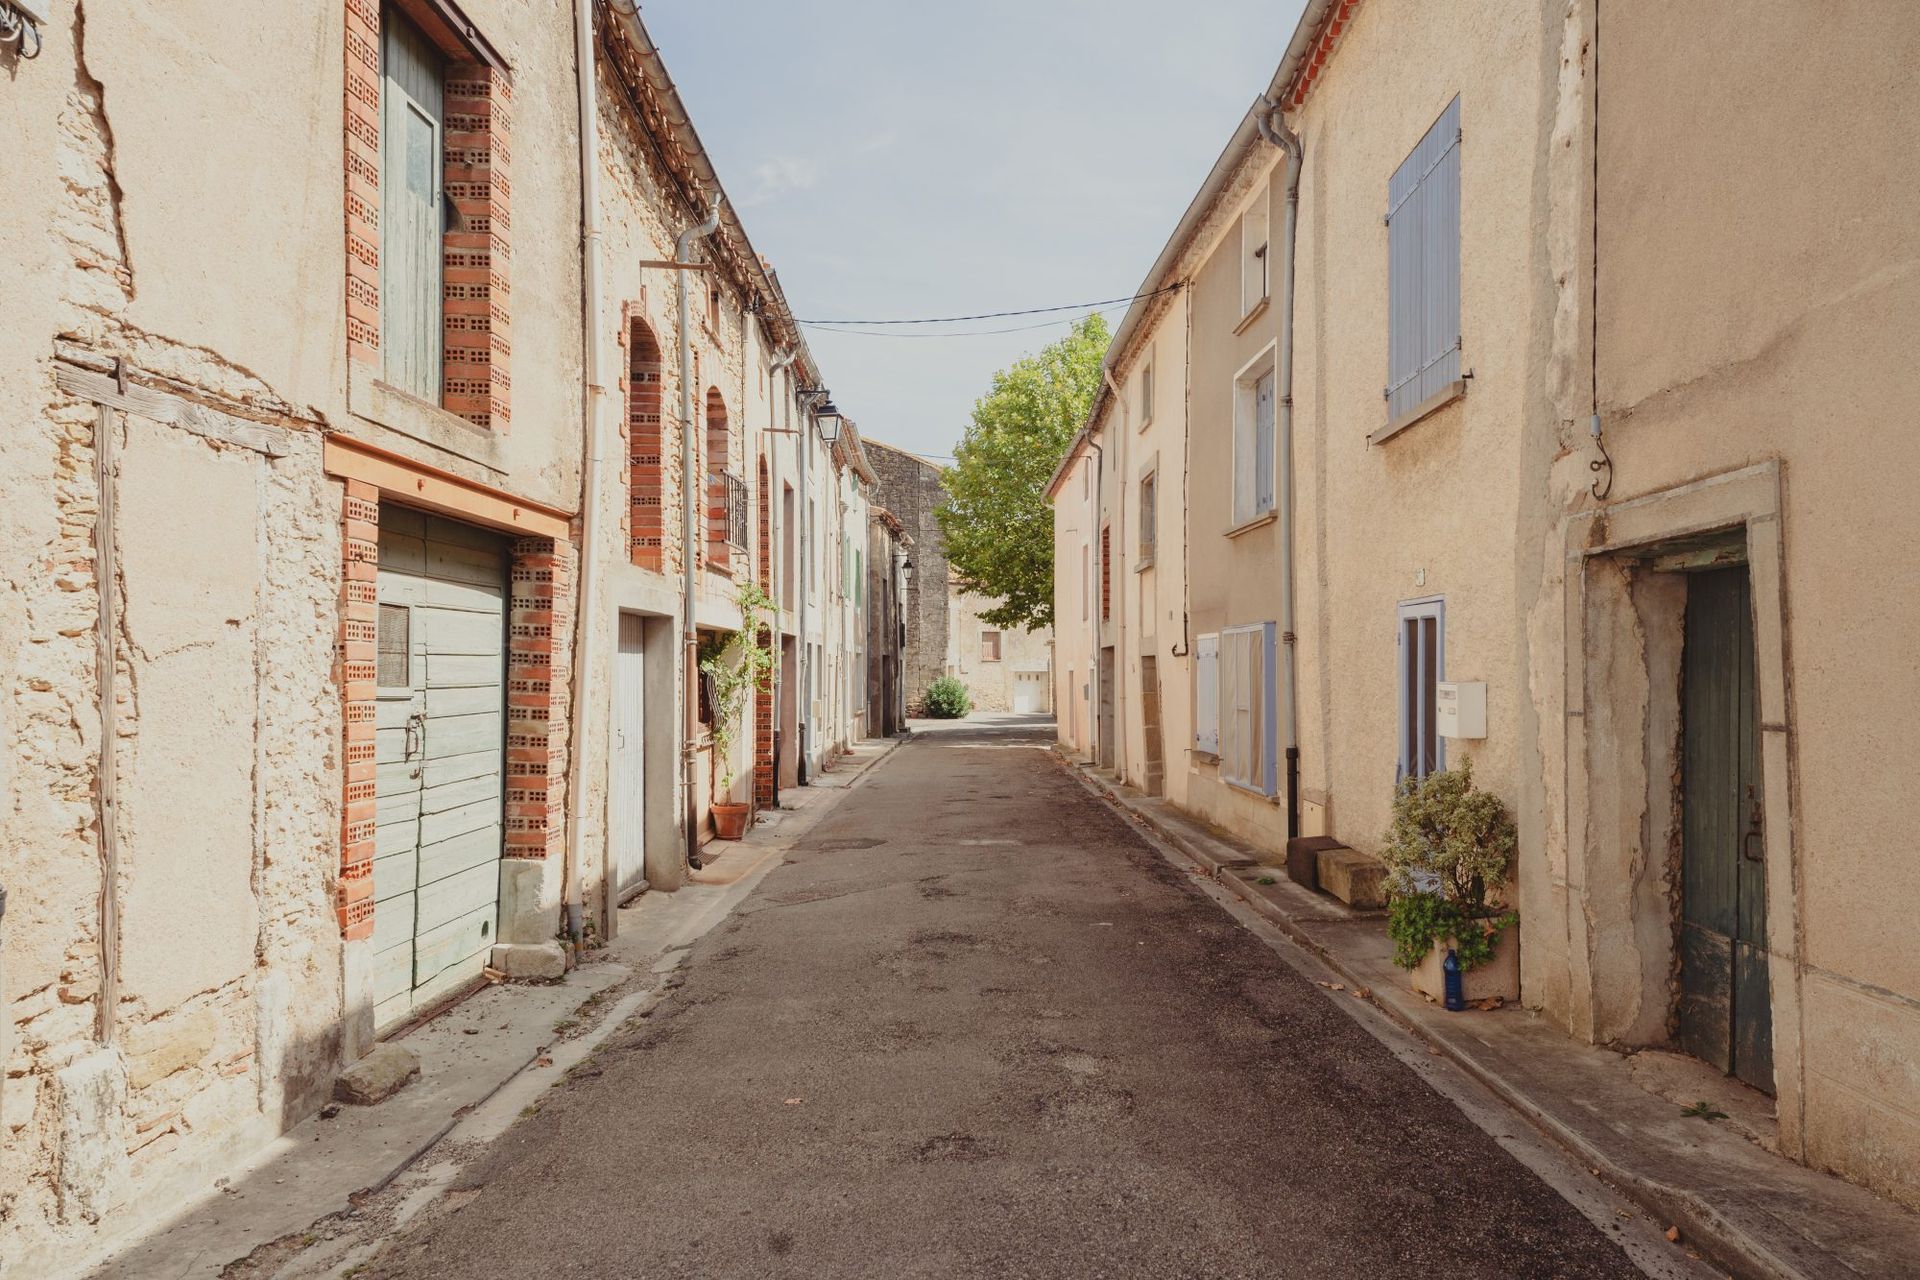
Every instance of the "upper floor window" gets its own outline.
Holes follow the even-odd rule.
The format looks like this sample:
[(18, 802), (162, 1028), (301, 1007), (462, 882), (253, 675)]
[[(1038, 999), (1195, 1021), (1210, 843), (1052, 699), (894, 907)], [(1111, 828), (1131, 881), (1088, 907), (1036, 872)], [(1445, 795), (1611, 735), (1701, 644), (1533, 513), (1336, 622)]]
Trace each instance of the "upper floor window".
[(1140, 423), (1142, 428), (1152, 422), (1154, 408), (1154, 365), (1150, 357), (1143, 367), (1139, 376), (1139, 394), (1140, 400), (1139, 411)]
[(1269, 348), (1236, 376), (1234, 391), (1234, 459), (1233, 522), (1236, 527), (1273, 511), (1275, 502), (1275, 380), (1273, 348)]
[(1243, 317), (1250, 314), (1268, 297), (1270, 276), (1268, 247), (1269, 233), (1269, 195), (1263, 190), (1243, 213), (1240, 220), (1241, 296), (1241, 312)]
[(994, 630), (982, 630), (981, 635), (981, 661), (986, 662), (999, 662), (1001, 658), (1001, 632)]
[(1138, 525), (1139, 533), (1139, 559), (1143, 567), (1153, 562), (1157, 543), (1157, 472), (1150, 471), (1140, 480)]
[(444, 92), (447, 58), (417, 25), (390, 6), (382, 13), (380, 152), (380, 271), (382, 378), (390, 385), (436, 404), (441, 400), (443, 353), (443, 237), (448, 209), (443, 180), (445, 115)]
[(1386, 388), (1387, 424), (1371, 437), (1376, 443), (1463, 393), (1460, 285), (1461, 155), (1460, 101), (1457, 95), (1390, 179), (1387, 216), (1389, 259), (1389, 368)]

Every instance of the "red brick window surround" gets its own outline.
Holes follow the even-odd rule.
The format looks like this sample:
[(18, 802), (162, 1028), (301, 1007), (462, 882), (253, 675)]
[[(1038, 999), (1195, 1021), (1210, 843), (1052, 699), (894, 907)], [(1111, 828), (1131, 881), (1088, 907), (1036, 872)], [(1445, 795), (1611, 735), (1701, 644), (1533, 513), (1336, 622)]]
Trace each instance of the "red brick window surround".
[(345, 201), (347, 342), (350, 358), (378, 373), (383, 366), (381, 310), (381, 163), (382, 27), (388, 13), (400, 13), (416, 25), (448, 58), (443, 84), (442, 188), (452, 210), (442, 237), (442, 350), (440, 407), (484, 429), (506, 430), (510, 419), (510, 173), (511, 79), (504, 63), (450, 0), (345, 0)]
[(730, 425), (724, 401), (718, 389), (709, 387), (706, 396), (705, 413), (707, 485), (706, 553), (708, 564), (724, 572), (730, 569), (730, 548), (729, 525)]
[(652, 331), (642, 319), (631, 318), (628, 327), (627, 433), (629, 454), (630, 554), (632, 564), (661, 573), (666, 569), (666, 446), (662, 407), (662, 351)]

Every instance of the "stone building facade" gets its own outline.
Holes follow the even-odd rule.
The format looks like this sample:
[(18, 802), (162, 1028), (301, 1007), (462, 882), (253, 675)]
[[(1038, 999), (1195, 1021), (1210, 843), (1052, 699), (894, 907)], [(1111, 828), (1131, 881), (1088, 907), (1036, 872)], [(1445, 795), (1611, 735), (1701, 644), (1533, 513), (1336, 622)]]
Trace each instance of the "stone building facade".
[(920, 457), (878, 441), (869, 441), (869, 458), (877, 479), (875, 501), (894, 515), (912, 544), (912, 570), (905, 587), (903, 602), (906, 636), (903, 655), (904, 693), (910, 714), (919, 714), (927, 686), (946, 673), (950, 630), (949, 593), (950, 569), (936, 515), (944, 495), (939, 466)]
[[(0, 242), (17, 269), (0, 278), (0, 726), (10, 747), (0, 762), (0, 1259), (23, 1275), (60, 1274), (183, 1200), (318, 1108), (338, 1073), (394, 1030), (464, 994), (489, 965), (514, 976), (555, 977), (587, 931), (611, 932), (617, 898), (643, 881), (671, 890), (699, 845), (720, 767), (691, 719), (686, 639), (739, 629), (738, 589), (755, 581), (777, 602), (764, 633), (802, 661), (737, 737), (735, 794), (750, 796), (764, 728), (801, 709), (808, 678), (865, 641), (827, 618), (825, 567), (866, 532), (869, 480), (818, 428), (825, 380), (724, 192), (637, 16), (592, 5), (600, 239), (585, 237), (576, 9), (496, 0), (349, 0), (317, 7), (298, 41), (271, 7), (176, 1), (54, 5), (31, 60), (6, 47), (0, 117), (17, 140), (0, 202)], [(588, 291), (582, 242), (599, 243), (597, 345), (582, 322)], [(696, 272), (661, 267), (717, 206), (712, 232), (689, 239)], [(684, 373), (675, 290), (692, 286)], [(856, 736), (850, 713), (822, 726), (828, 744)], [(586, 492), (590, 442), (599, 440), (599, 488)], [(693, 545), (681, 536), (683, 496), (693, 499)], [(696, 571), (692, 617), (681, 603), (689, 560)]]

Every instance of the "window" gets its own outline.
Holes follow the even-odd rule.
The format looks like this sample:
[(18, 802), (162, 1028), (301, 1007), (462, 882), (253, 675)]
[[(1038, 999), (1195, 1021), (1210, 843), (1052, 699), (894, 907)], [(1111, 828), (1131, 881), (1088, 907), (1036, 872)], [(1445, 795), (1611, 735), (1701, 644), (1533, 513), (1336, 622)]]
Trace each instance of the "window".
[(407, 689), (411, 684), (410, 607), (398, 604), (380, 603), (377, 612), (376, 645), (376, 684), (379, 689)]
[(443, 333), (443, 237), (446, 207), (443, 184), (445, 58), (419, 27), (389, 6), (382, 15), (380, 150), (380, 300), (383, 379), (398, 389), (438, 405), (442, 397)]
[(1438, 598), (1400, 604), (1398, 645), (1400, 746), (1397, 779), (1426, 777), (1429, 773), (1444, 768), (1444, 748), (1436, 730), (1437, 683), (1444, 678), (1444, 601)]
[(1210, 756), (1218, 756), (1220, 751), (1218, 662), (1221, 636), (1215, 634), (1196, 636), (1194, 644), (1194, 750)]
[(707, 323), (714, 337), (718, 339), (721, 329), (721, 291), (717, 288), (710, 288), (708, 294)]
[(1001, 658), (1001, 633), (994, 630), (982, 630), (981, 635), (981, 657), (983, 662), (999, 662)]
[(1241, 315), (1248, 316), (1267, 298), (1269, 290), (1268, 215), (1268, 194), (1263, 190), (1241, 217)]
[(1230, 783), (1270, 797), (1277, 793), (1277, 729), (1275, 711), (1276, 626), (1271, 622), (1228, 628), (1221, 633), (1218, 666), (1219, 695), (1218, 728), (1220, 739), (1221, 776)]
[(1111, 616), (1111, 525), (1102, 525), (1100, 542), (1101, 560), (1100, 587), (1101, 611), (1101, 621), (1108, 621)]
[(1154, 561), (1157, 536), (1157, 473), (1151, 471), (1140, 481), (1139, 506), (1139, 558), (1143, 567)]
[(1460, 245), (1461, 149), (1460, 102), (1457, 96), (1394, 174), (1389, 183), (1387, 220), (1389, 249), (1389, 366), (1386, 392), (1388, 425), (1374, 435), (1376, 442), (1464, 392), (1461, 374)]
[(1234, 400), (1234, 477), (1233, 522), (1236, 527), (1274, 510), (1275, 476), (1275, 379), (1271, 347), (1236, 377)]
[(1082, 550), (1080, 580), (1082, 589), (1081, 593), (1082, 601), (1082, 620), (1087, 620), (1089, 616), (1090, 584), (1089, 548), (1083, 544)]
[(1140, 423), (1143, 428), (1152, 421), (1154, 409), (1154, 365), (1150, 356), (1139, 376), (1139, 395), (1140, 399), (1139, 412)]

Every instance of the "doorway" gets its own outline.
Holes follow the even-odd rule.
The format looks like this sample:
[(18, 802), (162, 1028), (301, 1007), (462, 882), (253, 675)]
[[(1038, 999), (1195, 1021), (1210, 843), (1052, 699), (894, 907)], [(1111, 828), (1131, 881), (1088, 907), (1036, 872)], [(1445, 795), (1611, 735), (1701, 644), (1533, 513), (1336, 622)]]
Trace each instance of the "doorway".
[(1681, 796), (1682, 876), (1679, 1037), (1685, 1051), (1770, 1095), (1775, 1093), (1766, 919), (1764, 809), (1761, 787), (1752, 590), (1746, 565), (1701, 570), (1687, 575), (1682, 674)]
[(1162, 739), (1160, 696), (1156, 656), (1144, 653), (1141, 657), (1141, 699), (1145, 760), (1144, 789), (1149, 796), (1161, 796), (1164, 788), (1164, 749)]
[(615, 654), (612, 687), (613, 702), (609, 810), (609, 837), (612, 842), (617, 902), (642, 885), (645, 879), (646, 818), (646, 665), (645, 620), (639, 615), (624, 612), (619, 615), (618, 646)]
[(1114, 739), (1114, 674), (1115, 652), (1112, 646), (1100, 649), (1098, 670), (1097, 745), (1099, 767), (1109, 770), (1114, 768), (1116, 757)]

